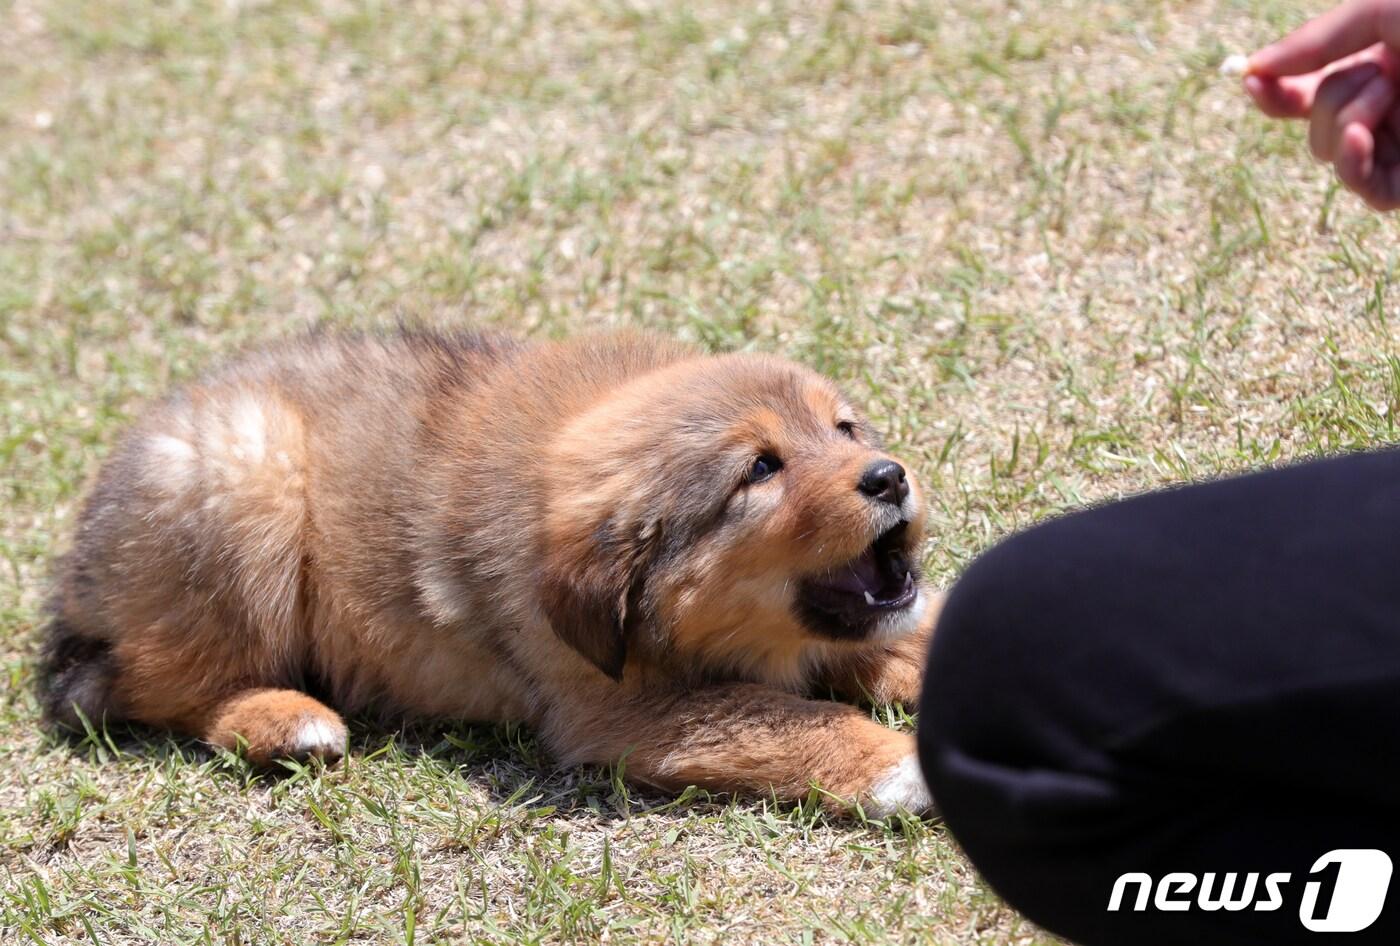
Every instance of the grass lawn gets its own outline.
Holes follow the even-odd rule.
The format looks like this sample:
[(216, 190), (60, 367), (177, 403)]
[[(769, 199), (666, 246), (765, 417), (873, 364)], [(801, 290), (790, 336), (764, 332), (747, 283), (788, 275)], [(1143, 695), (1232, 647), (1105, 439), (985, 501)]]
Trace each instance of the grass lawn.
[(472, 323), (544, 337), (627, 324), (674, 333), (713, 348), (782, 351), (844, 381), (933, 489), (931, 572), (942, 583), (1005, 533), (1071, 507), (1158, 485), (1393, 440), (1400, 389), (1394, 315), (1395, 223), (1367, 212), (1308, 160), (1300, 129), (1264, 122), (1215, 66), (1320, 9), (1276, 2), (1124, 2), (503, 0), (491, 3), (394, 0), (0, 0), (0, 851), (0, 939), (7, 943), (832, 943), (1047, 944), (1057, 942), (998, 902), (937, 824), (856, 824), (768, 801), (636, 793), (607, 770), (555, 770), (527, 731), (462, 726), (393, 732), (358, 727), (345, 765), (269, 779), (187, 742), (124, 730), (74, 748), (41, 735), (29, 683), (46, 572), (71, 525), (80, 493), (119, 428), (144, 400), (238, 347), (321, 324)]

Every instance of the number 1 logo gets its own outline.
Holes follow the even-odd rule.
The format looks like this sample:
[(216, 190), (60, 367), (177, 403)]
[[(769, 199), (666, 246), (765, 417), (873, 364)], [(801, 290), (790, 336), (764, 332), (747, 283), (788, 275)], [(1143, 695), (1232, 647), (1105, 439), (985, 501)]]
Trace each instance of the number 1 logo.
[[(1299, 913), (1300, 920), (1307, 930), (1318, 932), (1354, 932), (1366, 929), (1378, 918), (1383, 908), (1392, 872), (1392, 862), (1385, 852), (1373, 849), (1338, 849), (1325, 854), (1312, 865), (1310, 875), (1324, 874), (1321, 879), (1309, 881), (1305, 886)], [(1321, 895), (1324, 887), (1328, 888), (1325, 896)]]

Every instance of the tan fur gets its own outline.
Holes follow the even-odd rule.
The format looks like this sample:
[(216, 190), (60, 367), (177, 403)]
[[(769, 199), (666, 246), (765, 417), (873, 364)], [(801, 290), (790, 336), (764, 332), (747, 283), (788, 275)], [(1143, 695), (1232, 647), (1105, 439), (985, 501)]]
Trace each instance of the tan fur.
[[(188, 732), (263, 762), (285, 755), (339, 755), (340, 712), (530, 723), (564, 762), (625, 762), (629, 776), (654, 784), (805, 795), (813, 785), (851, 801), (913, 751), (910, 738), (878, 726), (853, 708), (802, 695), (821, 684), (881, 700), (914, 700), (936, 607), (923, 591), (917, 628), (912, 610), (849, 639), (814, 632), (795, 602), (799, 581), (859, 557), (894, 514), (855, 489), (862, 471), (883, 453), (864, 423), (830, 382), (786, 361), (759, 355), (706, 356), (659, 338), (623, 335), (528, 346), (501, 337), (404, 334), (388, 337), (315, 337), (252, 355), (172, 395), (133, 425), (103, 468), (58, 577), (44, 673), (46, 706), (54, 720), (129, 719)], [(785, 468), (768, 483), (745, 484), (754, 456), (765, 451), (784, 458)], [(912, 551), (922, 535), (922, 501), (913, 482), (903, 541)]]

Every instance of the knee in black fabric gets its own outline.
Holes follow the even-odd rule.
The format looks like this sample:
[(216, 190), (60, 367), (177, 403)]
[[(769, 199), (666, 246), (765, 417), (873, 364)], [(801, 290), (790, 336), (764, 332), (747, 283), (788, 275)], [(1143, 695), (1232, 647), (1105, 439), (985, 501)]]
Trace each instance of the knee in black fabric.
[(1012, 537), (975, 562), (952, 590), (934, 635), (919, 723), (920, 756), (929, 785), (952, 830), (973, 861), (998, 890), (1032, 918), (1054, 926), (1064, 906), (1098, 898), (1102, 870), (1130, 856), (1143, 810), (1140, 797), (1128, 797), (1107, 747), (1114, 721), (1133, 712), (1134, 700), (1120, 689), (1124, 680), (1104, 671), (1124, 658), (1125, 642), (1101, 605), (1116, 580), (1113, 555), (1100, 544), (1089, 542), (1081, 524), (1061, 521)]
[(1111, 700), (1121, 710), (1130, 705), (1110, 671), (1116, 649), (1125, 644), (1101, 603), (1116, 580), (1111, 557), (1098, 548), (1076, 547), (1078, 530), (1057, 522), (1009, 538), (976, 561), (952, 589), (935, 633), (925, 680), (921, 731), (934, 745), (959, 747), (981, 757), (1021, 768), (1083, 769), (1102, 718), (1100, 707)]

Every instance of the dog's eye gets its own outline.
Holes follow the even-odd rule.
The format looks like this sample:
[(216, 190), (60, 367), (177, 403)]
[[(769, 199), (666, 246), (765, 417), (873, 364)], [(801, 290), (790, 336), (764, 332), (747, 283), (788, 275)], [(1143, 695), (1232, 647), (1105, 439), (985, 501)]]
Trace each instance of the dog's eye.
[(746, 481), (750, 484), (757, 484), (769, 479), (781, 469), (783, 465), (781, 460), (773, 455), (766, 454), (758, 457), (749, 469)]
[(841, 421), (836, 424), (836, 429), (850, 439), (855, 439), (855, 423), (851, 421)]

